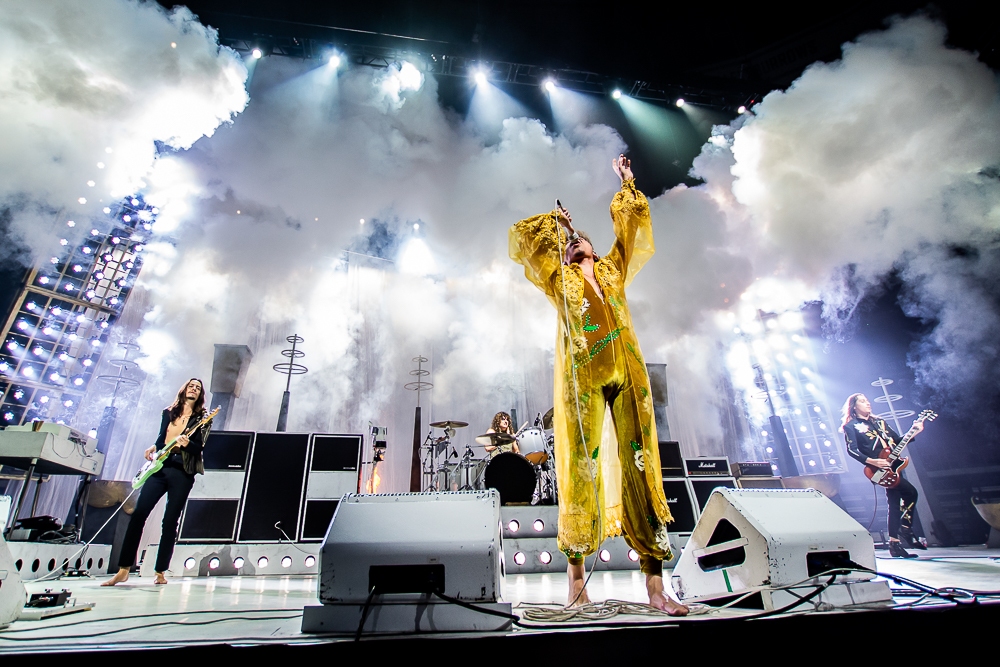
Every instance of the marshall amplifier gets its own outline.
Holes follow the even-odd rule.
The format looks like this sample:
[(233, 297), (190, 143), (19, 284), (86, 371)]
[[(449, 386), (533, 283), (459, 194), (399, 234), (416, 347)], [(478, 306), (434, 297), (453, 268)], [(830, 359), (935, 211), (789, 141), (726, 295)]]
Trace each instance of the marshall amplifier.
[(736, 480), (737, 488), (746, 489), (784, 489), (782, 478), (777, 476), (754, 476), (744, 475)]
[(669, 533), (691, 533), (697, 523), (698, 511), (688, 480), (684, 478), (674, 479), (662, 479), (664, 493), (670, 510), (674, 520), (668, 527)]
[(773, 471), (770, 462), (735, 462), (731, 464), (731, 468), (732, 476), (738, 479), (744, 476), (757, 477), (773, 477)]
[(658, 441), (662, 477), (667, 478), (684, 477), (684, 463), (679, 443), (676, 441)]
[(700, 457), (693, 459), (684, 459), (687, 476), (691, 477), (714, 476), (721, 476), (730, 477), (730, 471), (728, 457)]

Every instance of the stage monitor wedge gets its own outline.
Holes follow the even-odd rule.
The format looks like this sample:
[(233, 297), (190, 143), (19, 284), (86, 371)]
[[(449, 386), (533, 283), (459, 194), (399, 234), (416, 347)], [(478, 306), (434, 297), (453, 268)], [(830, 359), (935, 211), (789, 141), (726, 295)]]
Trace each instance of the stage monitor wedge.
[(0, 536), (0, 630), (19, 618), (26, 601), (26, 595), (25, 588), (15, 565), (14, 559), (1, 533)]
[[(737, 606), (771, 610), (796, 601), (815, 590), (818, 583), (831, 583), (816, 600), (838, 607), (891, 602), (891, 594), (886, 581), (874, 581), (876, 564), (873, 540), (867, 530), (820, 492), (813, 490), (742, 490), (722, 487), (713, 492), (682, 554), (672, 572), (673, 588), (682, 601), (717, 605), (732, 602)], [(838, 571), (836, 580), (830, 580), (831, 571)]]

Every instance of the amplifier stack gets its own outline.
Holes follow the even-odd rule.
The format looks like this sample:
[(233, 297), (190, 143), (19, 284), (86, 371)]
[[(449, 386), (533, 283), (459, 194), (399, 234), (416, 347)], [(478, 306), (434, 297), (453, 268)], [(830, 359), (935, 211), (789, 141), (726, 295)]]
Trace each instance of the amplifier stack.
[(781, 477), (774, 475), (774, 471), (770, 462), (737, 462), (732, 464), (731, 469), (738, 488), (755, 489), (780, 489), (784, 487)]

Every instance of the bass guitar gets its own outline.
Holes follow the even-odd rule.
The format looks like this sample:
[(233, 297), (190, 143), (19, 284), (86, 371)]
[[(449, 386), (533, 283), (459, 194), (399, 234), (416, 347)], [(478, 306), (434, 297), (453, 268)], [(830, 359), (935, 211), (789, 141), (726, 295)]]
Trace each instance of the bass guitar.
[(880, 468), (867, 464), (864, 470), (865, 474), (871, 482), (885, 488), (894, 488), (900, 483), (901, 477), (899, 473), (909, 465), (909, 458), (900, 456), (904, 448), (917, 433), (917, 426), (925, 421), (933, 421), (938, 415), (930, 410), (924, 410), (919, 415), (911, 427), (898, 443), (894, 443), (889, 439), (888, 446), (879, 453), (878, 457), (889, 462), (890, 466), (886, 468)]
[(202, 418), (199, 422), (176, 437), (166, 444), (163, 448), (156, 452), (152, 460), (146, 461), (134, 477), (132, 481), (132, 489), (139, 489), (145, 482), (150, 477), (157, 472), (162, 469), (164, 462), (177, 445), (177, 441), (182, 435), (189, 436), (212, 420), (221, 408), (217, 407)]

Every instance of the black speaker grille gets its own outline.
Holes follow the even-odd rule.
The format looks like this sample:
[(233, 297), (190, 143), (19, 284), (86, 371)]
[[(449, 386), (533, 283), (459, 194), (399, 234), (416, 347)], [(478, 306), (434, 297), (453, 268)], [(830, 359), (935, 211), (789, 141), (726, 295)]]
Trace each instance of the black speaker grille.
[(301, 539), (318, 541), (324, 538), (340, 500), (306, 500), (306, 506)]
[(735, 480), (723, 478), (717, 479), (706, 478), (704, 479), (694, 479), (690, 480), (691, 484), (696, 496), (700, 509), (703, 510), (708, 501), (711, 494), (714, 489), (722, 487), (729, 488), (736, 488)]
[(258, 433), (255, 440), (244, 498), (244, 506), (239, 531), (239, 542), (274, 542), (284, 538), (275, 525), (277, 521), (290, 539), (295, 539), (301, 504), (309, 435), (296, 433)]
[(315, 472), (336, 471), (357, 471), (360, 455), (362, 439), (362, 435), (315, 435), (313, 439), (313, 453), (310, 470)]
[(254, 432), (218, 431), (212, 431), (209, 436), (203, 452), (204, 465), (206, 470), (236, 470), (241, 471), (246, 469), (249, 454), (254, 436)]
[(239, 499), (189, 499), (186, 505), (179, 538), (180, 542), (225, 541), (233, 541), (239, 507)]
[(689, 496), (686, 479), (665, 479), (662, 484), (669, 508), (675, 521), (668, 526), (668, 532), (679, 533), (689, 533), (693, 531), (697, 518)]

